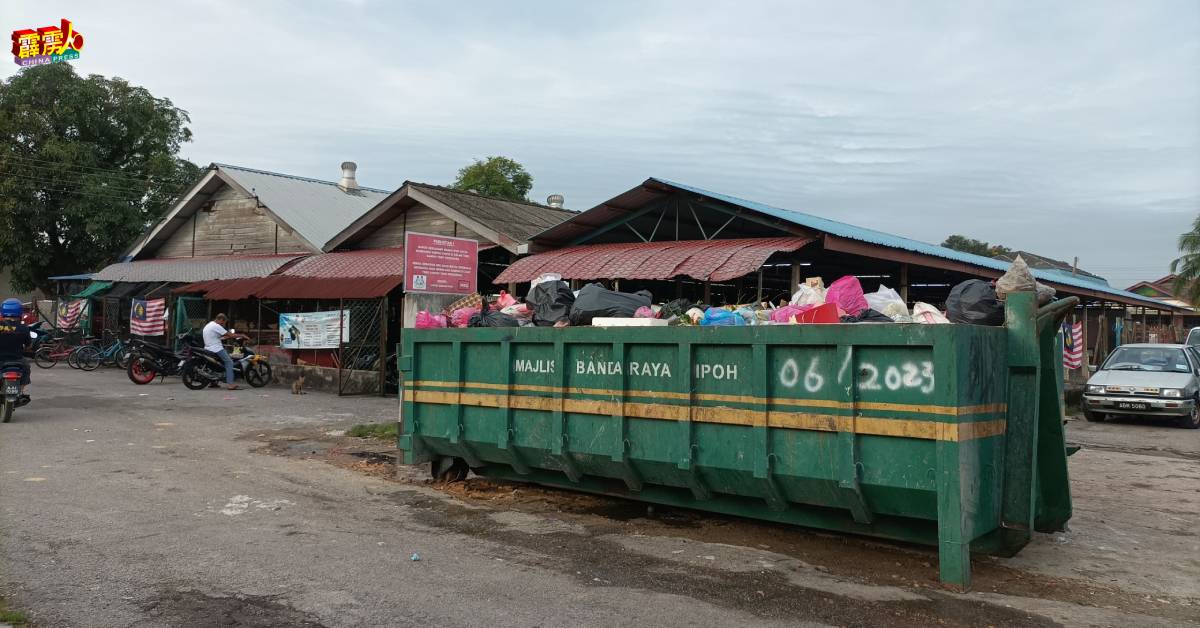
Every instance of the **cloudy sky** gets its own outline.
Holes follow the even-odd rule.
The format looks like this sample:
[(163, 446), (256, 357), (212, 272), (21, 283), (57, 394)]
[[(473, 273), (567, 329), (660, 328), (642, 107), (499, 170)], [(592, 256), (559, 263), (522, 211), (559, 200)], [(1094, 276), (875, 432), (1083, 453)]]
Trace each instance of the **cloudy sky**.
[(1120, 2), (694, 2), (307, 2), (216, 0), (136, 2), (3, 3), (0, 20), (7, 31), (71, 20), (87, 39), (77, 71), (124, 77), (190, 111), (195, 139), (184, 154), (199, 164), (216, 161), (334, 180), (341, 160), (357, 160), (362, 184), (392, 189), (406, 179), (445, 184), (470, 159), (499, 153), (519, 160), (535, 175), (534, 199), (561, 192), (572, 209), (585, 209), (654, 176), (933, 242), (954, 232), (1070, 260), (1122, 287), (1166, 274), (1177, 236), (1200, 211), (1200, 7), (1196, 0)]

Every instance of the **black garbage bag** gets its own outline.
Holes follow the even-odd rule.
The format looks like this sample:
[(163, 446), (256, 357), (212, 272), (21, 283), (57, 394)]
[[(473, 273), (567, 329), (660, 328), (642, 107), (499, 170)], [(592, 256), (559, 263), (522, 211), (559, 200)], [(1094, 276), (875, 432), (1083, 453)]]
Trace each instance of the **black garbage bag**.
[(842, 316), (840, 319), (842, 323), (895, 323), (893, 319), (875, 310), (869, 308), (864, 310), (857, 316)]
[(679, 298), (666, 303), (662, 307), (660, 311), (660, 317), (666, 319), (673, 317), (678, 317), (683, 316), (686, 311), (694, 306), (693, 301), (685, 298)]
[(505, 314), (498, 310), (490, 309), (488, 303), (484, 300), (481, 311), (471, 316), (468, 322), (468, 327), (515, 327), (519, 326), (518, 320), (511, 315)]
[(542, 282), (532, 288), (526, 298), (526, 303), (533, 309), (532, 322), (538, 326), (552, 326), (561, 320), (567, 320), (570, 315), (571, 307), (575, 300), (575, 296), (567, 282), (559, 280)]
[(992, 326), (1000, 326), (1004, 324), (1005, 318), (1004, 304), (998, 300), (994, 286), (990, 282), (972, 278), (953, 287), (946, 301), (947, 317), (952, 323), (961, 323)]
[(650, 307), (652, 300), (652, 294), (645, 290), (634, 293), (626, 293), (609, 290), (596, 283), (583, 286), (571, 307), (570, 324), (574, 326), (589, 325), (594, 317), (632, 317), (639, 307)]

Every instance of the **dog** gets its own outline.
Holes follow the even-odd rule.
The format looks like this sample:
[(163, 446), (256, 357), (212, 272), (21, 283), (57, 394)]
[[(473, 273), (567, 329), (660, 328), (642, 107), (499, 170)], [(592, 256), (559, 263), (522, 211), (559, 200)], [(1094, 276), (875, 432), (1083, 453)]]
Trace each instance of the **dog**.
[(304, 374), (300, 373), (292, 384), (292, 394), (302, 395), (307, 393), (303, 389), (305, 378)]

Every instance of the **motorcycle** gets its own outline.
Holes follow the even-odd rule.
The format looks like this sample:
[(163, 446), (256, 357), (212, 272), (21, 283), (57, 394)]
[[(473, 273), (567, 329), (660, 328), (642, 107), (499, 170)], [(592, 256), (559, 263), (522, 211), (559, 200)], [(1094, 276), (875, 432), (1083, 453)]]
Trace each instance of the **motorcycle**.
[(15, 409), (29, 403), (30, 397), (21, 393), (21, 380), (25, 366), (22, 362), (8, 362), (0, 366), (3, 382), (3, 404), (0, 410), (0, 422), (6, 423), (10, 421)]
[(129, 378), (133, 383), (141, 385), (148, 384), (156, 378), (163, 378), (180, 374), (183, 366), (190, 355), (191, 349), (201, 347), (202, 343), (194, 333), (184, 333), (177, 337), (181, 342), (181, 352), (176, 352), (167, 347), (135, 338), (131, 339), (129, 344), (130, 358), (126, 371)]
[[(200, 348), (192, 348), (188, 359), (184, 362), (181, 372), (184, 385), (190, 389), (197, 390), (218, 385), (225, 381), (225, 370), (223, 361), (216, 353)], [(245, 345), (244, 340), (239, 339), (229, 354), (234, 363), (234, 379), (243, 379), (252, 387), (264, 387), (272, 381), (272, 370), (266, 356), (257, 353)]]

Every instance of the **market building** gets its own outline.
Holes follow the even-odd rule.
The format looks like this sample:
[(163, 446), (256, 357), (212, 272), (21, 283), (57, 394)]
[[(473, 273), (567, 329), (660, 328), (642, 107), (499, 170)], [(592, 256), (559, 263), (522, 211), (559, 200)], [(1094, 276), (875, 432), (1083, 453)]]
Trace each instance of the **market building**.
[[(826, 282), (845, 275), (857, 276), (868, 293), (883, 285), (896, 289), (908, 304), (920, 301), (941, 306), (953, 285), (970, 278), (998, 279), (1010, 266), (1010, 262), (968, 253), (652, 177), (641, 184), (532, 237), (524, 252), (532, 254), (515, 262), (498, 277), (496, 284), (528, 282), (545, 273), (556, 273), (576, 284), (600, 279), (625, 292), (648, 288), (659, 301), (684, 296), (715, 305), (786, 300), (808, 277), (823, 277)], [(1055, 268), (1033, 268), (1035, 277), (1064, 295), (1080, 297), (1083, 304), (1074, 315), (1094, 331), (1084, 345), (1101, 357), (1122, 341), (1121, 329), (1138, 322), (1146, 339), (1156, 323), (1167, 327), (1182, 308), (1134, 292), (1113, 288), (1101, 277)]]

